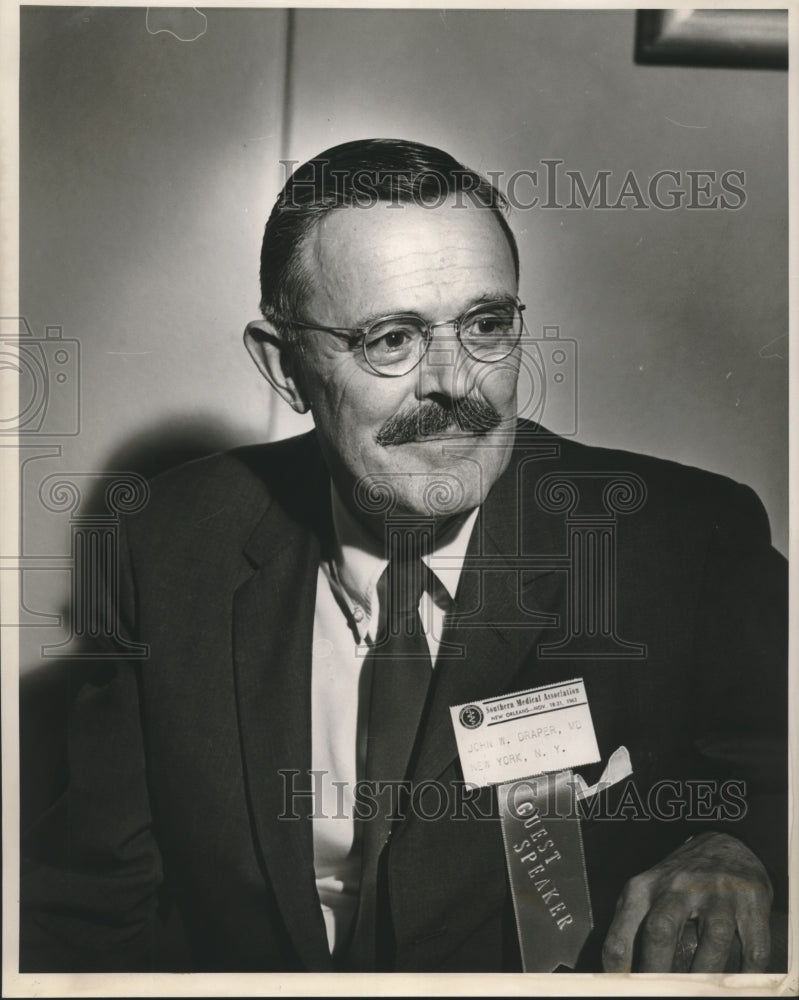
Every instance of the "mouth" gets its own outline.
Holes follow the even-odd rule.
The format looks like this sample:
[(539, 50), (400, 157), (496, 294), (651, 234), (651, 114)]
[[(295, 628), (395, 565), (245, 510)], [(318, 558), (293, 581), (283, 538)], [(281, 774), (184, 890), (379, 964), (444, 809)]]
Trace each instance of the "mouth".
[(460, 430), (455, 429), (448, 431), (443, 431), (407, 439), (400, 442), (385, 442), (380, 444), (386, 451), (400, 453), (404, 447), (409, 455), (415, 454), (428, 462), (442, 462), (480, 447), (480, 442), (487, 440), (487, 432)]
[(403, 441), (394, 443), (389, 442), (385, 443), (384, 447), (401, 446), (404, 444), (433, 444), (442, 442), (476, 438), (486, 436), (487, 431), (463, 430), (457, 428), (453, 428), (449, 430), (419, 435)]

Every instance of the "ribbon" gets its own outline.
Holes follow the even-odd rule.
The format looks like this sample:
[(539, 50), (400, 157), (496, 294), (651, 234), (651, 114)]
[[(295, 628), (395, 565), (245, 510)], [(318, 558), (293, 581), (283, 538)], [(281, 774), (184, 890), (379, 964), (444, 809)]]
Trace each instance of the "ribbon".
[(574, 776), (569, 770), (500, 785), (497, 789), (502, 831), (524, 972), (551, 972), (560, 966), (575, 967), (581, 950), (593, 926), (593, 921), (583, 851), (579, 817), (575, 809)]

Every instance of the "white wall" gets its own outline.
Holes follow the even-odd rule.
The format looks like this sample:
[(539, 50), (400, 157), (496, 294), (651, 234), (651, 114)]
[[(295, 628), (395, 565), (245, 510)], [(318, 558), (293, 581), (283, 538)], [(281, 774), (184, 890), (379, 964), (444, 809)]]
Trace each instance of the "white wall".
[[(21, 309), (36, 336), (43, 336), (45, 325), (61, 325), (64, 338), (78, 340), (81, 354), (80, 433), (73, 437), (36, 436), (36, 442), (58, 446), (62, 454), (28, 462), (24, 484), (24, 549), (27, 555), (50, 556), (69, 551), (68, 516), (45, 511), (38, 497), (39, 482), (51, 473), (114, 469), (153, 472), (187, 458), (269, 436), (273, 400), (241, 344), (245, 323), (258, 314), (258, 258), (262, 230), (278, 185), (285, 66), (287, 11), (207, 10), (207, 31), (194, 41), (180, 41), (170, 33), (148, 30), (146, 9), (22, 8), (21, 80)], [(65, 609), (69, 579), (67, 571), (50, 569), (45, 558), (41, 570), (27, 569), (23, 579), (25, 601), (30, 611), (60, 613)], [(59, 629), (28, 629), (24, 666), (38, 663), (38, 644), (58, 641)]]

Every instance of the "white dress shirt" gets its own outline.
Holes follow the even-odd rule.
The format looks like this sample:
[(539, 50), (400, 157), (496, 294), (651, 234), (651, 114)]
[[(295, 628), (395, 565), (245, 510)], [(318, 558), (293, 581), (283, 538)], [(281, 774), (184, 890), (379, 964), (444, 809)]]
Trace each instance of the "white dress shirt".
[[(362, 670), (377, 631), (379, 616), (377, 584), (387, 564), (382, 543), (371, 536), (342, 503), (334, 488), (331, 495), (336, 548), (331, 559), (320, 564), (316, 599), (312, 656), (312, 761), (314, 796), (313, 833), (315, 876), (331, 954), (343, 948), (357, 907), (361, 867), (360, 846), (356, 840), (353, 813), (354, 786), (364, 775), (369, 692)], [(435, 666), (445, 617), (453, 603), (468, 544), (478, 513), (477, 508), (448, 527), (430, 555), (422, 558), (434, 574), (431, 594), (426, 589), (419, 605), (423, 626)]]

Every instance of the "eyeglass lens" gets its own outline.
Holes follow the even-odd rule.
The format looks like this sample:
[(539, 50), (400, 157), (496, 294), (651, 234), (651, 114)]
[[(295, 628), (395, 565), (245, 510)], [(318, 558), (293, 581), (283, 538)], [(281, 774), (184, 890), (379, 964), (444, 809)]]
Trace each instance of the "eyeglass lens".
[[(367, 330), (364, 340), (364, 351), (367, 361), (374, 369), (387, 374), (405, 374), (415, 366), (425, 351), (429, 337), (429, 327), (422, 318), (411, 316), (397, 316), (378, 321)], [(508, 356), (515, 348), (521, 334), (521, 314), (515, 302), (500, 302), (477, 306), (458, 320), (461, 344), (472, 357), (483, 362), (499, 361)]]

